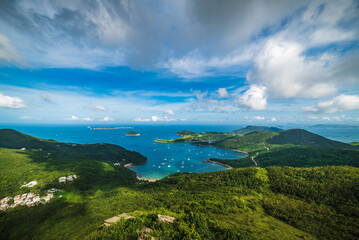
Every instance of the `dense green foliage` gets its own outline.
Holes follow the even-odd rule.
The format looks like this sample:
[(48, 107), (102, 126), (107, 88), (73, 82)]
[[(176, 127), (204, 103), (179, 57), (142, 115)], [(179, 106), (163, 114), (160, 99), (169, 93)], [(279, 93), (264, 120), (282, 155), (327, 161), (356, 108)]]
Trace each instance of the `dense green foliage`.
[(231, 131), (236, 134), (243, 135), (253, 132), (279, 132), (284, 130), (276, 127), (257, 126), (247, 126), (243, 128), (240, 128), (242, 129)]
[(179, 138), (168, 140), (158, 139), (155, 141), (162, 142), (170, 143), (179, 142), (189, 142), (201, 144), (207, 144), (210, 142), (218, 141), (222, 140), (236, 136), (235, 134), (231, 133), (227, 133), (209, 132), (204, 132), (206, 133), (195, 134), (191, 134), (185, 135)]
[(131, 131), (126, 134), (128, 136), (137, 136), (141, 135), (137, 132), (135, 131)]
[(41, 151), (44, 153), (41, 158), (40, 155), (32, 156), (33, 160), (44, 162), (52, 162), (58, 164), (69, 163), (74, 161), (82, 161), (93, 160), (107, 162), (136, 163), (146, 162), (146, 158), (137, 152), (127, 150), (119, 146), (105, 143), (89, 144), (84, 144), (64, 143), (51, 140), (46, 140), (33, 137), (16, 131), (11, 129), (0, 129), (0, 147), (6, 148), (17, 149), (25, 148), (28, 149), (36, 149)]
[(335, 166), (344, 165), (359, 167), (359, 151), (355, 150), (341, 149), (330, 148), (320, 147), (298, 146), (291, 146), (291, 147), (279, 149), (274, 151), (269, 152), (265, 152), (261, 154), (257, 157), (255, 159), (259, 166), (263, 167), (270, 166), (284, 166), (301, 167), (305, 167), (326, 166), (331, 165)]
[(177, 136), (181, 136), (190, 135), (197, 134), (195, 132), (187, 130), (182, 130), (184, 131), (178, 132), (176, 134)]
[(279, 133), (279, 134), (268, 139), (267, 142), (271, 144), (285, 144), (302, 145), (317, 146), (337, 148), (353, 149), (357, 149), (356, 147), (349, 144), (331, 140), (316, 134), (310, 132), (303, 129), (291, 129), (289, 130), (283, 131)]
[[(254, 159), (260, 167), (275, 166), (308, 167), (323, 166), (339, 166), (343, 165), (359, 167), (359, 151), (355, 150), (318, 147), (287, 145), (289, 146), (283, 146), (279, 148), (275, 148), (274, 150), (261, 152), (258, 156), (253, 155)], [(219, 159), (210, 159), (218, 162), (223, 163), (235, 168), (238, 168), (254, 166), (255, 164), (250, 157), (233, 160)]]
[[(145, 234), (156, 239), (355, 239), (359, 233), (359, 169), (352, 167), (321, 167), (313, 168), (271, 167), (251, 167), (199, 174), (181, 173), (174, 174), (154, 183), (138, 182), (135, 177), (135, 173), (121, 166), (114, 166), (111, 162), (97, 161), (93, 159), (64, 161), (55, 157), (53, 161), (47, 161), (47, 150), (34, 150), (0, 149), (0, 188), (2, 196), (18, 193), (17, 191), (35, 191), (39, 192), (50, 187), (61, 189), (48, 204), (31, 207), (18, 207), (0, 213), (0, 239), (138, 239), (143, 228), (147, 227), (154, 230)], [(271, 161), (270, 154), (287, 154), (288, 157), (302, 153), (311, 156), (318, 151), (317, 157), (348, 155), (343, 161), (352, 162), (352, 156), (357, 160), (358, 152), (353, 150), (291, 146), (282, 146), (278, 149), (271, 145), (265, 146), (271, 147), (271, 151), (265, 150), (255, 157), (259, 164)], [(121, 221), (109, 227), (99, 228), (105, 220), (121, 213), (128, 213), (136, 218)], [(71, 184), (59, 184), (57, 180), (59, 176), (78, 173), (79, 177)], [(263, 136), (252, 133), (241, 138), (260, 145), (264, 139), (270, 135)], [(19, 190), (18, 185), (31, 180), (39, 180), (39, 185), (33, 189)], [(172, 224), (159, 222), (157, 214), (169, 215), (178, 219)], [(238, 160), (226, 160), (234, 162), (242, 161), (241, 165), (254, 164), (250, 157)], [(67, 157), (77, 156), (76, 151), (69, 151)], [(3, 186), (6, 180), (9, 187)]]

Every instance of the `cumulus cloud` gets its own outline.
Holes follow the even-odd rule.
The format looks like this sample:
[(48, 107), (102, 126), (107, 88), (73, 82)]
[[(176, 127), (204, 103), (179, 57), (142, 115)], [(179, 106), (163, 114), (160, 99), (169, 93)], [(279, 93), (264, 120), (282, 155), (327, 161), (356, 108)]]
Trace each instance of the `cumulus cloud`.
[(149, 118), (143, 118), (137, 117), (139, 118), (135, 118), (134, 121), (139, 122), (148, 122), (152, 120)]
[(74, 115), (70, 118), (65, 118), (65, 120), (72, 121), (93, 121), (93, 119), (89, 117), (85, 117), (81, 118)]
[(304, 111), (316, 113), (331, 113), (348, 111), (352, 110), (359, 109), (359, 96), (355, 95), (348, 95), (342, 94), (330, 100), (320, 102), (316, 105), (304, 107), (303, 108)]
[(102, 119), (99, 121), (113, 121), (114, 119), (110, 117), (107, 116)]
[(134, 119), (134, 121), (141, 122), (151, 122), (149, 121), (156, 122), (173, 121), (177, 121), (177, 120), (173, 118), (168, 118), (170, 117), (166, 116), (163, 118), (159, 117), (155, 115), (150, 118), (141, 118), (139, 117)]
[(0, 92), (0, 107), (5, 108), (9, 108), (16, 109), (25, 108), (26, 106), (24, 102), (21, 98), (17, 97), (15, 97), (7, 96)]
[(175, 114), (173, 110), (165, 110), (164, 113), (170, 115), (170, 116), (174, 116)]
[(270, 93), (277, 97), (291, 98), (296, 97), (305, 97), (316, 98), (330, 95), (336, 93), (337, 89), (334, 84), (328, 81), (329, 76), (326, 67), (326, 61), (319, 59), (313, 60), (304, 56), (305, 47), (296, 42), (287, 41), (279, 37), (273, 37), (267, 41), (262, 50), (255, 59), (255, 65), (256, 69), (247, 75), (247, 79), (249, 82), (258, 83), (265, 85)]
[(248, 107), (254, 110), (264, 110), (266, 109), (267, 101), (267, 94), (266, 87), (259, 85), (251, 85), (249, 89), (237, 98), (236, 101), (239, 105), (243, 106)]
[(228, 98), (230, 96), (227, 90), (225, 89), (227, 88), (220, 88), (216, 91), (218, 92), (218, 97), (221, 98)]
[(265, 117), (261, 116), (257, 116), (253, 118), (256, 120), (260, 120), (261, 121), (265, 120)]
[(85, 106), (85, 108), (96, 111), (105, 111), (109, 110), (105, 107), (100, 105), (89, 105)]
[(277, 119), (272, 117), (271, 120), (272, 122), (276, 122), (277, 120)]

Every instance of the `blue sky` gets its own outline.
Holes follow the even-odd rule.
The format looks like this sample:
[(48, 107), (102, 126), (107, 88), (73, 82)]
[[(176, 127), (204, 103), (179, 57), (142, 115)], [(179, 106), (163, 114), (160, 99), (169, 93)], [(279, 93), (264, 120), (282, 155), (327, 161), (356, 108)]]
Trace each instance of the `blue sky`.
[(280, 125), (289, 123), (308, 124), (326, 123), (337, 124), (359, 124), (359, 1), (284, 1), (280, 0), (266, 1), (114, 1), (63, 1), (51, 0), (23, 1), (5, 1), (0, 2), (0, 123), (99, 124), (171, 123), (175, 124), (194, 123), (211, 123)]

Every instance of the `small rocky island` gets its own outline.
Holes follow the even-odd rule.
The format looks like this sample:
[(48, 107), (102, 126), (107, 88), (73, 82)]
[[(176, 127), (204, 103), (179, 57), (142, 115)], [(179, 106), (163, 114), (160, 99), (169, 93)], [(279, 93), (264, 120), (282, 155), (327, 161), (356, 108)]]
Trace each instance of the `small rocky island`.
[(135, 131), (131, 131), (127, 133), (126, 136), (140, 136), (140, 134)]

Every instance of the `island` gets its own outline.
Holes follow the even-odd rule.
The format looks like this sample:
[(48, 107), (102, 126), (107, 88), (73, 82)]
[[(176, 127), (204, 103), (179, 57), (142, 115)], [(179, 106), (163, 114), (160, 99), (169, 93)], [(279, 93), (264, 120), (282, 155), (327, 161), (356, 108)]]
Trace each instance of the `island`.
[(139, 136), (141, 135), (137, 132), (135, 131), (131, 131), (127, 133), (126, 136)]

